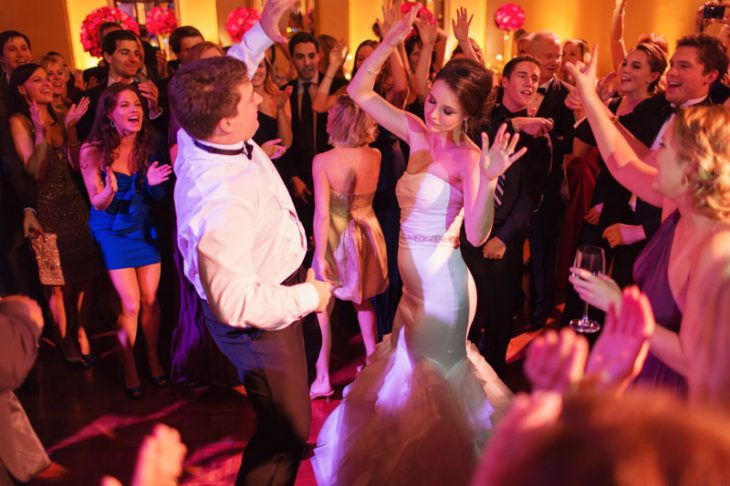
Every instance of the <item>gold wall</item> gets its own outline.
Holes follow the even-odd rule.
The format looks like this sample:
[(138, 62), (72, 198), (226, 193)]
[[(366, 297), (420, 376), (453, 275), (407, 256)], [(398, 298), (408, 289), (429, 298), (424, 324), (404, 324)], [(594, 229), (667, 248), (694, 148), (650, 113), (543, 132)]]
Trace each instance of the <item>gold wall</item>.
[[(80, 24), (91, 9), (108, 4), (108, 0), (3, 0), (0, 29), (14, 29), (26, 33), (31, 38), (36, 56), (52, 49), (61, 52), (78, 67), (84, 68), (95, 64), (97, 60), (83, 52), (79, 39)], [(615, 0), (513, 0), (526, 10), (527, 20), (525, 27), (528, 31), (552, 30), (562, 38), (583, 38), (592, 45), (597, 42), (604, 48), (601, 57), (601, 71), (609, 70), (608, 51), (609, 21)], [(630, 0), (627, 10), (625, 39), (630, 46), (640, 34), (653, 31), (663, 33), (672, 45), (679, 36), (692, 31), (695, 11), (704, 0)], [(352, 53), (362, 39), (372, 38), (371, 26), (376, 17), (381, 16), (379, 0), (315, 0), (317, 31), (347, 40)], [(260, 7), (264, 0), (176, 0), (181, 23), (195, 25), (210, 40), (227, 44), (228, 40), (224, 25), (227, 13), (238, 5)], [(493, 61), (496, 54), (503, 52), (502, 33), (493, 26), (494, 10), (506, 0), (443, 0), (445, 5), (445, 27), (450, 36), (449, 48), (455, 44), (451, 31), (451, 17), (458, 6), (464, 5), (473, 13), (472, 36), (484, 46), (488, 60)], [(307, 5), (311, 0), (302, 2)]]
[[(604, 73), (611, 71), (609, 48), (610, 22), (615, 0), (555, 0), (551, 1), (539, 0), (517, 0), (513, 1), (525, 9), (527, 18), (525, 29), (531, 32), (543, 30), (554, 31), (561, 39), (582, 38), (592, 46), (596, 43), (600, 44), (599, 70)], [(632, 46), (640, 34), (652, 32), (662, 33), (669, 40), (671, 53), (676, 39), (693, 31), (695, 13), (704, 0), (629, 0), (627, 6), (624, 37), (627, 46)], [(502, 52), (502, 32), (495, 28), (493, 21), (495, 9), (508, 1), (487, 0), (487, 17), (489, 21), (486, 47), (488, 59), (494, 60), (495, 55)], [(451, 0), (458, 4), (460, 0)]]
[(73, 59), (72, 52), (72, 41), (80, 44), (78, 34), (73, 38), (68, 35), (68, 26), (65, 4), (65, 0), (2, 0), (0, 10), (0, 31), (9, 30), (16, 30), (24, 33), (30, 38), (34, 55), (39, 56), (51, 50), (61, 53), (70, 63)]

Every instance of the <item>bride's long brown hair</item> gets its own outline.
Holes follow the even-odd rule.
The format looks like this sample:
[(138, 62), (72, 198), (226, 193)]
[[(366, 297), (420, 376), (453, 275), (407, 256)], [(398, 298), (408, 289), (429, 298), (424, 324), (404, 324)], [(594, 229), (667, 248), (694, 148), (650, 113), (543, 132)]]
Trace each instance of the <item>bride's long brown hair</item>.
[[(98, 149), (102, 154), (100, 169), (108, 168), (118, 156), (118, 148), (121, 142), (121, 138), (116, 128), (112, 123), (111, 115), (117, 104), (120, 93), (131, 90), (142, 101), (143, 99), (138, 90), (132, 86), (119, 83), (114, 83), (105, 89), (101, 95), (97, 106), (93, 128), (87, 142), (92, 146)], [(152, 131), (147, 116), (147, 110), (143, 108), (142, 127), (136, 136), (133, 152), (133, 159), (136, 171), (144, 175), (149, 164), (149, 157), (153, 153), (152, 144)]]

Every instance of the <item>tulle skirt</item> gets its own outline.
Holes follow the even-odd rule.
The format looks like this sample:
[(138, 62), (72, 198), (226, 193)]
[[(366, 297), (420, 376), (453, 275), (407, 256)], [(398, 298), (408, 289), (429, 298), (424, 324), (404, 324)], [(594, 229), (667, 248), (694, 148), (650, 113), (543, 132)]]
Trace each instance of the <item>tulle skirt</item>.
[(395, 332), (379, 344), (371, 362), (345, 391), (343, 401), (328, 418), (320, 433), (312, 462), (319, 485), (391, 485), (395, 484), (444, 485), (468, 484), (483, 446), (495, 421), (505, 410), (512, 395), (472, 344), (467, 344), (466, 357), (447, 370), (434, 360), (409, 356), (403, 332)]

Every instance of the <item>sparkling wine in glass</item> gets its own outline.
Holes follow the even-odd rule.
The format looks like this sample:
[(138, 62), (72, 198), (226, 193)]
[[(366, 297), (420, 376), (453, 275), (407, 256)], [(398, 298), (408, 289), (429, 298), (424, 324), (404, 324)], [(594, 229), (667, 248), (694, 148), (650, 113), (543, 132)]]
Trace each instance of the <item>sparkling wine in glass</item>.
[[(594, 275), (605, 274), (605, 254), (602, 248), (594, 246), (580, 246), (577, 251), (574, 262), (574, 267), (583, 269), (589, 271)], [(569, 327), (577, 332), (589, 334), (599, 331), (601, 327), (599, 323), (589, 318), (588, 313), (589, 305), (585, 301), (583, 317), (579, 319), (570, 320)]]

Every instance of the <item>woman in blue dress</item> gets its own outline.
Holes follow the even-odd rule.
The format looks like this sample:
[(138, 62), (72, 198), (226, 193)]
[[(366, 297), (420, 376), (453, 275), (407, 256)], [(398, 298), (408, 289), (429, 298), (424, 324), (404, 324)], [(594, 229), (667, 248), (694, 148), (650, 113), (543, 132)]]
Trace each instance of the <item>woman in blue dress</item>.
[(164, 386), (168, 381), (159, 360), (157, 350), (160, 319), (160, 310), (157, 295), (161, 267), (156, 230), (150, 215), (150, 201), (160, 199), (164, 193), (161, 184), (171, 176), (171, 166), (150, 162), (152, 154), (151, 130), (142, 105), (142, 95), (130, 86), (117, 83), (107, 87), (99, 101), (92, 133), (81, 148), (80, 161), (83, 178), (92, 205), (89, 221), (90, 228), (101, 249), (110, 278), (121, 302), (121, 312), (117, 318), (118, 338), (122, 353), (126, 389), (130, 398), (140, 398), (143, 392), (134, 357), (134, 346), (139, 322), (142, 326), (147, 346), (147, 355), (152, 379), (157, 386)]

